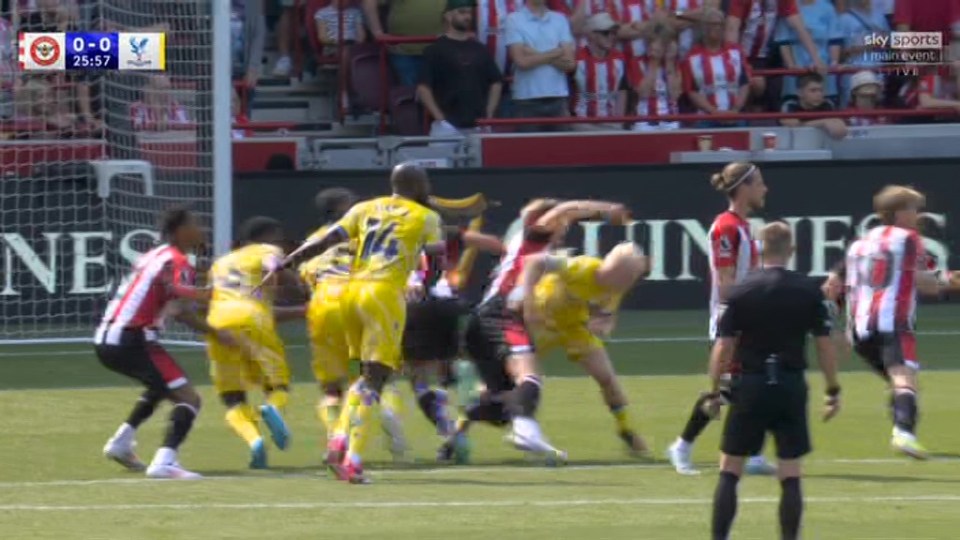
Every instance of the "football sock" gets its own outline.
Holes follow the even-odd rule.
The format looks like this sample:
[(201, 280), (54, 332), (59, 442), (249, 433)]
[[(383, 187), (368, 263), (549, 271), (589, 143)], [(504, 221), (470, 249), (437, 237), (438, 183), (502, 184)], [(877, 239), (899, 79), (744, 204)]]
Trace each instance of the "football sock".
[(345, 402), (341, 409), (337, 423), (333, 433), (334, 436), (348, 436), (351, 424), (357, 408), (359, 406), (362, 399), (360, 392), (361, 381), (357, 381), (349, 388)]
[(794, 540), (798, 539), (803, 508), (803, 503), (800, 478), (794, 477), (790, 478), (786, 478), (781, 481), (782, 490), (779, 508), (779, 518), (781, 530), (781, 536), (782, 540)]
[(390, 383), (384, 386), (380, 402), (383, 408), (389, 411), (398, 417), (402, 414), (403, 408), (403, 399), (397, 387), (394, 383)]
[(289, 399), (289, 395), (286, 388), (277, 387), (270, 392), (267, 398), (267, 402), (272, 405), (282, 414), (285, 412)]
[(196, 417), (198, 413), (197, 409), (186, 403), (176, 403), (170, 414), (170, 423), (163, 442), (163, 447), (175, 450), (178, 449), (189, 433)]
[(142, 394), (135, 404), (126, 422), (134, 429), (138, 428), (143, 422), (150, 418), (155, 411), (157, 404), (161, 401), (162, 396), (148, 390)]
[(896, 389), (894, 393), (894, 402), (893, 406), (894, 418), (894, 423), (897, 428), (903, 431), (913, 434), (915, 430), (918, 411), (917, 410), (916, 393), (910, 389)]
[(362, 463), (362, 458), (372, 433), (372, 423), (375, 409), (380, 405), (380, 396), (374, 391), (365, 385), (360, 388), (361, 400), (355, 411), (354, 422), (350, 430), (350, 435), (348, 457), (353, 463), (358, 464)]
[(248, 404), (244, 403), (233, 407), (227, 411), (225, 416), (227, 423), (233, 430), (240, 437), (250, 446), (262, 438), (253, 408)]
[(701, 396), (696, 402), (686, 425), (681, 435), (682, 440), (689, 444), (693, 444), (709, 423), (711, 419), (703, 409), (706, 402), (706, 396)]
[(335, 434), (337, 429), (341, 412), (341, 408), (339, 405), (324, 403), (322, 400), (317, 406), (317, 415), (323, 425), (328, 438)]
[(489, 423), (498, 426), (502, 426), (510, 422), (510, 417), (502, 401), (495, 400), (484, 394), (475, 404), (469, 407), (466, 412), (466, 418), (470, 421), (480, 421)]
[(436, 391), (428, 386), (417, 384), (414, 389), (417, 398), (417, 402), (424, 416), (434, 425), (438, 427), (437, 406), (438, 396)]
[(740, 478), (731, 472), (720, 472), (719, 479), (713, 500), (712, 535), (713, 540), (727, 540), (737, 511), (737, 486)]
[(542, 384), (539, 377), (535, 375), (529, 375), (524, 377), (520, 385), (512, 391), (512, 402), (510, 407), (510, 411), (513, 416), (534, 418), (539, 404)]
[(628, 410), (626, 406), (618, 406), (609, 408), (615, 420), (617, 431), (621, 433), (627, 431), (631, 431), (631, 426), (630, 426)]

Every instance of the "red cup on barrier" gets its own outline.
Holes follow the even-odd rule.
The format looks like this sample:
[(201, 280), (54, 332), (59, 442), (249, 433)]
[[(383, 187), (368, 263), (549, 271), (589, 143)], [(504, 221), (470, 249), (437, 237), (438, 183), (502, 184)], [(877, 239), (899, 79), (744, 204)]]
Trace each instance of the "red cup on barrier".
[(771, 151), (777, 149), (777, 134), (774, 132), (766, 132), (762, 134), (763, 140), (764, 151)]
[(702, 152), (711, 151), (713, 148), (713, 136), (708, 134), (703, 135), (699, 135), (697, 138), (697, 149)]

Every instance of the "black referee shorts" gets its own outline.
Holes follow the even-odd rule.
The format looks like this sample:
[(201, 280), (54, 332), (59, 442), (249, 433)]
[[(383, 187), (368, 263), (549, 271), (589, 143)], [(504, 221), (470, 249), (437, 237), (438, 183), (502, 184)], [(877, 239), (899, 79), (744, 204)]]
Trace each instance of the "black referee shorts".
[(437, 360), (448, 361), (458, 357), (460, 350), (459, 320), (464, 311), (459, 300), (453, 299), (428, 298), (423, 301), (408, 304), (406, 324), (403, 337), (403, 353), (406, 361), (422, 360)]
[(767, 375), (742, 374), (733, 382), (730, 406), (726, 417), (720, 450), (727, 455), (743, 457), (757, 455), (762, 449), (766, 434), (771, 432), (776, 444), (778, 458), (782, 460), (798, 459), (811, 451), (807, 406), (808, 402), (808, 388), (802, 372), (780, 372), (777, 384), (768, 384)]

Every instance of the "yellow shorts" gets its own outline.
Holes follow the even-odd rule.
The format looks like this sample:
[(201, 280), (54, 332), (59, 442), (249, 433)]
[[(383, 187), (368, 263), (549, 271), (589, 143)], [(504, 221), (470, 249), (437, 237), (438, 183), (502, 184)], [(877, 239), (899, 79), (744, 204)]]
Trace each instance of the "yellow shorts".
[(241, 315), (236, 314), (220, 324), (210, 323), (214, 328), (232, 331), (243, 343), (238, 347), (228, 347), (211, 338), (207, 338), (207, 351), (210, 362), (210, 373), (212, 381), (218, 393), (247, 391), (250, 387), (275, 386), (288, 386), (290, 382), (290, 372), (285, 356), (283, 343), (277, 333), (272, 313), (255, 311)]
[(341, 310), (345, 332), (351, 358), (359, 359), (364, 362), (376, 362), (396, 370), (401, 369), (402, 355), (402, 337), (406, 319), (406, 305), (403, 288), (388, 282), (377, 282), (353, 281), (348, 286), (341, 300)]
[(336, 297), (330, 298), (316, 293), (311, 300), (306, 315), (307, 327), (312, 353), (312, 367), (316, 380), (323, 385), (344, 381), (348, 378), (349, 361), (350, 357), (341, 312), (340, 299)]
[(568, 325), (552, 325), (544, 329), (534, 329), (532, 333), (535, 346), (538, 353), (545, 353), (558, 348), (564, 351), (570, 360), (578, 361), (592, 351), (604, 347), (603, 341), (589, 330), (584, 324), (570, 324)]

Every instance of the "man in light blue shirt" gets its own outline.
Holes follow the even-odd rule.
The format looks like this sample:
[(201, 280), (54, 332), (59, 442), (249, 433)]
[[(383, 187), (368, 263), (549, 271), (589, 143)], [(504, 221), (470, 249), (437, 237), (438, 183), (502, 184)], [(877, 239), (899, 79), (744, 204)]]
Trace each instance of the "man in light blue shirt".
[[(845, 40), (840, 27), (838, 14), (830, 0), (799, 0), (798, 6), (802, 20), (818, 49), (820, 60), (830, 66), (836, 66), (840, 64), (841, 50)], [(785, 67), (792, 68), (813, 68), (815, 63), (806, 49), (800, 45), (796, 34), (788, 25), (780, 23), (775, 34), (775, 41), (779, 44)], [(828, 75), (825, 84), (825, 94), (835, 102), (838, 95), (836, 76)], [(797, 77), (785, 77), (782, 96), (788, 97), (797, 95)]]
[[(845, 37), (844, 54), (844, 64), (849, 65), (868, 67), (875, 67), (880, 64), (869, 53), (871, 48), (865, 45), (865, 38), (869, 35), (875, 33), (888, 34), (891, 30), (883, 10), (870, 0), (851, 0), (848, 4), (848, 11), (840, 15), (839, 22), (841, 31)], [(846, 107), (850, 101), (851, 82), (851, 73), (841, 76), (841, 87), (840, 92), (841, 106)], [(884, 83), (883, 75), (879, 74), (881, 87)]]
[[(528, 0), (522, 9), (509, 15), (506, 20), (505, 42), (515, 68), (512, 90), (514, 116), (520, 118), (569, 117), (567, 74), (575, 69), (575, 43), (566, 17), (547, 8), (544, 0)], [(562, 125), (539, 126), (521, 126), (520, 131), (553, 131), (564, 129)]]

